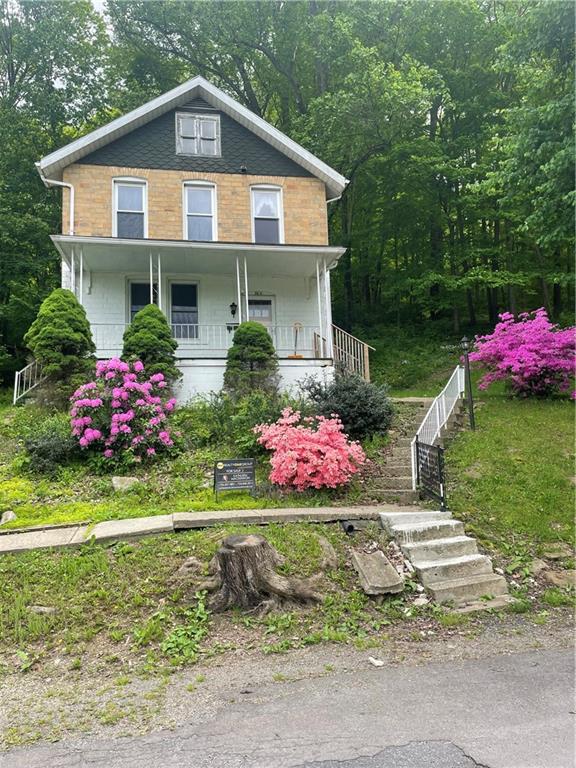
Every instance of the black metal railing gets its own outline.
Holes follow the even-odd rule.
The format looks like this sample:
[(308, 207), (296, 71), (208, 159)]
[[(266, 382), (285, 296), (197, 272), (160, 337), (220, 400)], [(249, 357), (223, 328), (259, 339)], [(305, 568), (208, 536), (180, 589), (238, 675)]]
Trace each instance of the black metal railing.
[(426, 444), (416, 440), (415, 446), (416, 450), (416, 462), (417, 484), (422, 494), (438, 501), (442, 510), (446, 510), (446, 493), (444, 463), (444, 449), (439, 446)]

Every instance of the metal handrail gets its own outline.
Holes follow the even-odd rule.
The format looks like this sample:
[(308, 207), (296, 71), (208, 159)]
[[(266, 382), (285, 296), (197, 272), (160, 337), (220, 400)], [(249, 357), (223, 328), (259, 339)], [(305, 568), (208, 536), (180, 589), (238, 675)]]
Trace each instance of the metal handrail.
[(35, 359), (22, 369), (15, 372), (15, 377), (13, 397), (13, 403), (14, 405), (29, 392), (37, 386), (43, 380), (42, 367)]
[(411, 452), (412, 486), (415, 491), (417, 487), (418, 479), (416, 448), (416, 443), (419, 442), (434, 446), (456, 405), (462, 397), (465, 391), (465, 372), (463, 366), (457, 366), (454, 370), (445, 386), (438, 396), (434, 399), (411, 442)]

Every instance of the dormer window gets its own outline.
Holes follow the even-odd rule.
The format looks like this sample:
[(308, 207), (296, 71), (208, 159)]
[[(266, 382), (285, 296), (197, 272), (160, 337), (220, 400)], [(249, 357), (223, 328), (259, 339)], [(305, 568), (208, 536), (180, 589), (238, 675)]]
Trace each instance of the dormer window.
[(114, 201), (113, 236), (121, 238), (138, 239), (147, 237), (146, 204), (146, 182), (136, 179), (115, 180), (113, 193)]
[(220, 120), (219, 116), (182, 113), (176, 113), (176, 153), (182, 155), (217, 157), (221, 156), (220, 139)]

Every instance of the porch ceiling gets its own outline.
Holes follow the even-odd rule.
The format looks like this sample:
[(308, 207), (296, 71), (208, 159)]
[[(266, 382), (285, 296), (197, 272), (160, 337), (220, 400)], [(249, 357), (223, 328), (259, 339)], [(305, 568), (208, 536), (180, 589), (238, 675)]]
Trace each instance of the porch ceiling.
[(261, 245), (234, 243), (204, 243), (183, 241), (143, 240), (133, 240), (105, 237), (89, 237), (54, 235), (52, 239), (57, 249), (70, 266), (73, 250), (77, 259), (82, 251), (84, 266), (86, 270), (126, 273), (132, 271), (148, 271), (150, 254), (156, 259), (160, 254), (163, 273), (222, 274), (235, 274), (237, 257), (247, 260), (248, 273), (284, 277), (311, 277), (315, 275), (317, 259), (324, 260), (329, 269), (335, 266), (345, 249), (326, 246)]

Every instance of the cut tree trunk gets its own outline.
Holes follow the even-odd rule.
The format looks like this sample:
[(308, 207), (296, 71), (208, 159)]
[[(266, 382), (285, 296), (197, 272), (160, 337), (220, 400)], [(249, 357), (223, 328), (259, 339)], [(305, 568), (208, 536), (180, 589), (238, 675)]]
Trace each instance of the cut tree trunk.
[(232, 535), (224, 539), (211, 564), (212, 577), (199, 587), (215, 593), (209, 602), (210, 609), (215, 612), (220, 612), (233, 607), (260, 609), (263, 613), (288, 603), (304, 603), (319, 602), (323, 599), (317, 588), (317, 583), (320, 576), (303, 579), (284, 576), (276, 572), (276, 568), (283, 563), (283, 559), (264, 537), (256, 534)]

